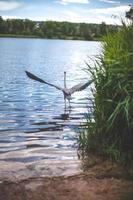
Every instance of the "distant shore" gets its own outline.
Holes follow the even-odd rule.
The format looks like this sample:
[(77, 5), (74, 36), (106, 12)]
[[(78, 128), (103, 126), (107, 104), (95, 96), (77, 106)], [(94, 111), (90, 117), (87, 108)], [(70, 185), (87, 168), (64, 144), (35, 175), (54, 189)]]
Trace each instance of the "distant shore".
[(92, 41), (101, 41), (103, 37), (107, 35), (109, 33), (116, 33), (120, 30), (120, 26), (114, 25), (109, 25), (104, 22), (100, 24), (90, 23), (78, 23), (62, 21), (63, 22), (47, 20), (45, 21), (34, 21), (27, 19), (8, 19), (6, 20), (1, 17), (0, 18), (1, 21), (0, 26), (0, 37), (4, 37), (25, 38), (32, 38), (53, 39), (71, 40)]
[(50, 38), (42, 37), (31, 35), (22, 35), (8, 34), (0, 34), (0, 38), (26, 38), (41, 39), (57, 39), (61, 40), (59, 39), (64, 40), (73, 40), (88, 41), (100, 41), (103, 39), (99, 37), (100, 38), (93, 38), (93, 40), (88, 40), (82, 37), (54, 37)]

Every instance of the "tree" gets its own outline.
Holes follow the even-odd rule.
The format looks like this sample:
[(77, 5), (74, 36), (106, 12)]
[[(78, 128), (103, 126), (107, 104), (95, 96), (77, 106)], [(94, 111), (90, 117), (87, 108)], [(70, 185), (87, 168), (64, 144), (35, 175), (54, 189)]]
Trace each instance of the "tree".
[(1, 16), (0, 18), (0, 33), (3, 34), (23, 35), (28, 36), (35, 36), (49, 38), (55, 38), (78, 39), (93, 40), (95, 36), (96, 37), (100, 37), (107, 34), (107, 29), (111, 32), (116, 32), (118, 31), (115, 25), (107, 25), (103, 22), (101, 25), (97, 24), (78, 23), (64, 22), (49, 21), (41, 22), (42, 21), (37, 22), (26, 19), (11, 19), (3, 20)]
[(0, 33), (2, 33), (2, 32), (3, 26), (2, 28), (3, 24), (3, 20), (1, 16), (0, 17)]
[(131, 19), (129, 20), (133, 20), (133, 4), (128, 12), (126, 12), (126, 18)]
[(6, 20), (5, 22), (1, 16), (0, 17), (0, 33), (4, 34), (5, 32), (6, 34), (7, 28)]
[(101, 35), (107, 35), (107, 26), (105, 22), (102, 22), (100, 26), (100, 31)]

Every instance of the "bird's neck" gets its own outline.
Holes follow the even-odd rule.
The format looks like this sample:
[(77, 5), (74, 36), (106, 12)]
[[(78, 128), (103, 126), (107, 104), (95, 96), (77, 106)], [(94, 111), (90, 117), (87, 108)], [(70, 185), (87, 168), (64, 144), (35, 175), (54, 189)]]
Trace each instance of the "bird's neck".
[(66, 72), (64, 72), (64, 88), (66, 88)]

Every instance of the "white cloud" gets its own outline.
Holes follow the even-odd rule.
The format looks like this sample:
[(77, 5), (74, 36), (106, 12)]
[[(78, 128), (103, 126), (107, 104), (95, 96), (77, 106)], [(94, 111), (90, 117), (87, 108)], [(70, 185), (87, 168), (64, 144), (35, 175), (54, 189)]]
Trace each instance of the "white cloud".
[(18, 8), (22, 6), (24, 4), (14, 1), (0, 1), (0, 11), (4, 11), (13, 10)]
[(7, 19), (24, 19), (24, 18), (17, 16), (13, 15), (15, 16), (3, 15), (2, 18), (6, 20)]
[(115, 14), (119, 15), (123, 14), (130, 9), (130, 6), (118, 6), (116, 7), (103, 8), (99, 9), (91, 9), (90, 12), (98, 14), (111, 15), (117, 15)]
[(66, 21), (75, 22), (80, 22), (80, 17), (81, 19), (80, 13), (72, 11), (62, 11), (62, 14), (61, 14)]
[(73, 11), (68, 10), (64, 11), (63, 9), (62, 13), (60, 13), (61, 18), (59, 19), (60, 18), (56, 19), (60, 21), (66, 20), (64, 21), (79, 22), (94, 23), (98, 23), (105, 22), (107, 24), (121, 24), (121, 18), (123, 18), (124, 19), (126, 11), (129, 10), (129, 6), (118, 6), (116, 7), (112, 7), (104, 9), (105, 8), (97, 9), (89, 9), (77, 8), (77, 9)]
[[(43, 21), (48, 20), (63, 21), (78, 22), (95, 23), (99, 23), (104, 22), (107, 24), (121, 24), (121, 18), (125, 19), (124, 18), (125, 16), (125, 12), (129, 10), (130, 8), (129, 6), (125, 6), (119, 5), (121, 6), (112, 7), (114, 6), (107, 8), (103, 8), (91, 9), (86, 6), (87, 7), (77, 6), (73, 7), (75, 8), (69, 8), (66, 6), (62, 9), (58, 10), (60, 9), (55, 10), (54, 8), (49, 7), (45, 8), (47, 9), (47, 12), (43, 12), (39, 10), (39, 13), (34, 14), (35, 12), (31, 14), (30, 12), (25, 16), (24, 16), (20, 13), (19, 12), (20, 16), (15, 16), (15, 12), (14, 13), (14, 17), (13, 15), (12, 18), (20, 18), (28, 18), (32, 20)], [(4, 18), (11, 18), (11, 17), (12, 16), (1, 16)], [(117, 16), (118, 17), (113, 17), (113, 16)]]
[(89, 15), (96, 20), (96, 18), (98, 22), (102, 22), (103, 21), (108, 24), (121, 24), (121, 18), (123, 18), (124, 20), (125, 16), (125, 12), (129, 10), (131, 8), (128, 6), (118, 6), (116, 7), (105, 8), (97, 9), (90, 9), (89, 11)]
[[(64, 9), (62, 10), (58, 10), (58, 12), (53, 12), (53, 10), (49, 10), (48, 14), (46, 15), (32, 16), (34, 15), (30, 16), (30, 15), (26, 17), (32, 20), (41, 21), (49, 20), (62, 21), (77, 22), (94, 23), (98, 23), (104, 22), (107, 24), (121, 24), (121, 16), (123, 19), (125, 15), (125, 11), (129, 10), (129, 6), (119, 6), (115, 7), (114, 7), (103, 9), (104, 8), (98, 9), (91, 9), (74, 7), (76, 8), (73, 10)], [(3, 16), (3, 18), (8, 19), (6, 18), (11, 18), (11, 16)], [(12, 18), (19, 18), (21, 17), (12, 16)], [(113, 16), (117, 15), (118, 16), (117, 18), (113, 17)], [(53, 15), (50, 14), (53, 13)]]
[(62, 1), (57, 1), (55, 2), (59, 3), (63, 5), (66, 5), (70, 3), (83, 4), (87, 4), (91, 1), (87, 0), (60, 0)]
[(101, 2), (109, 3), (116, 4), (120, 4), (120, 1), (107, 0), (98, 0)]

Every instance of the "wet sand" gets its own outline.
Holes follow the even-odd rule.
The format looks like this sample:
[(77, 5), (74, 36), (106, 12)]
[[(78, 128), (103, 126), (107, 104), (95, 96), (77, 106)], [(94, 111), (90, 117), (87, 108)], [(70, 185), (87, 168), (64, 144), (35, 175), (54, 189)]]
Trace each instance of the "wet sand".
[(2, 184), (0, 184), (0, 200), (108, 200), (118, 200), (122, 199), (126, 192), (132, 187), (132, 183), (128, 181), (124, 181), (115, 179), (99, 179), (92, 177), (94, 178), (84, 175), (75, 175), (77, 176), (66, 177), (35, 179), (26, 180), (21, 182), (16, 183), (6, 182)]
[(133, 180), (126, 180), (123, 176), (124, 171), (114, 165), (111, 164), (107, 161), (101, 161), (97, 160), (99, 161), (93, 165), (85, 172), (76, 173), (72, 175), (44, 177), (37, 177), (28, 177), (27, 173), (27, 178), (23, 176), (19, 176), (15, 180), (11, 175), (9, 179), (6, 178), (0, 181), (0, 200), (133, 200)]

